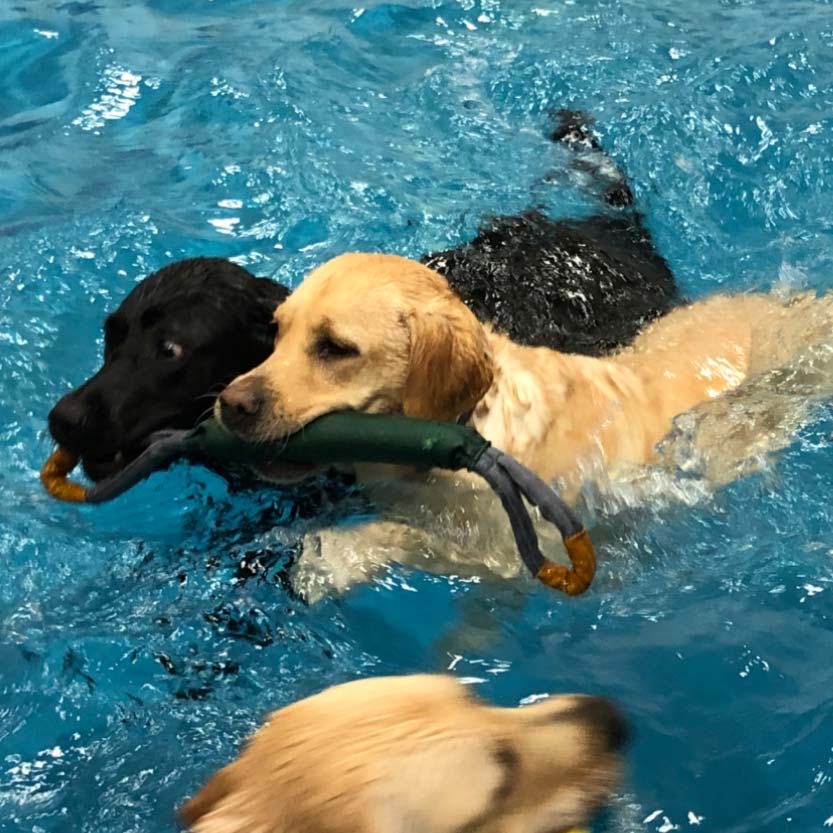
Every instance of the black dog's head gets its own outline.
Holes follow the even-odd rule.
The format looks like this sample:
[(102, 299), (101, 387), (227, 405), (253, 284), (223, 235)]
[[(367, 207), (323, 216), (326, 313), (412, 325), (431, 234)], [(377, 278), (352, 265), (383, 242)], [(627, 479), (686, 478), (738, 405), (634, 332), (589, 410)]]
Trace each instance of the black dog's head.
[(139, 454), (151, 433), (164, 428), (189, 428), (210, 413), (215, 397), (229, 381), (264, 361), (272, 350), (275, 332), (271, 314), (288, 295), (287, 288), (266, 279), (252, 277), (246, 270), (224, 259), (197, 258), (170, 264), (142, 281), (105, 321), (104, 365), (94, 376), (59, 401), (49, 415), (49, 429), (56, 442), (81, 456), (85, 471), (94, 481), (111, 475)]

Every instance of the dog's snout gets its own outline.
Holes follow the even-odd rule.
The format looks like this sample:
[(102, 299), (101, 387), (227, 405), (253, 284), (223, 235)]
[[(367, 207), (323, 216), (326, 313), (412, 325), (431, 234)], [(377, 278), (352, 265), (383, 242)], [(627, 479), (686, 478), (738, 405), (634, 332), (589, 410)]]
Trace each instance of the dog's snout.
[(222, 422), (230, 428), (241, 428), (248, 424), (261, 410), (265, 396), (264, 386), (259, 378), (255, 376), (242, 379), (231, 384), (222, 392), (219, 398)]
[(84, 444), (90, 421), (89, 415), (79, 398), (71, 395), (61, 399), (49, 413), (48, 422), (50, 432), (55, 440), (60, 444), (75, 451), (81, 451)]
[(620, 751), (627, 743), (630, 737), (630, 731), (627, 720), (618, 706), (608, 699), (599, 697), (586, 697), (578, 704), (574, 713), (604, 744), (607, 749), (614, 752)]

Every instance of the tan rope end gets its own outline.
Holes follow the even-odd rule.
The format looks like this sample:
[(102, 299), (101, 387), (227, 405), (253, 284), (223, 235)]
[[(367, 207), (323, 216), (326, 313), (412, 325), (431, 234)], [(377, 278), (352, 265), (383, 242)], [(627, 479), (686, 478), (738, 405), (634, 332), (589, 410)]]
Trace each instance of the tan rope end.
[(573, 596), (582, 594), (588, 589), (592, 582), (596, 571), (596, 559), (591, 540), (586, 529), (581, 530), (563, 541), (572, 565), (570, 568), (547, 561), (541, 568), (536, 577), (547, 586)]
[(81, 503), (86, 502), (87, 490), (83, 485), (68, 480), (68, 476), (78, 462), (78, 456), (66, 449), (59, 446), (49, 457), (40, 471), (40, 478), (46, 492), (51, 496), (61, 501)]

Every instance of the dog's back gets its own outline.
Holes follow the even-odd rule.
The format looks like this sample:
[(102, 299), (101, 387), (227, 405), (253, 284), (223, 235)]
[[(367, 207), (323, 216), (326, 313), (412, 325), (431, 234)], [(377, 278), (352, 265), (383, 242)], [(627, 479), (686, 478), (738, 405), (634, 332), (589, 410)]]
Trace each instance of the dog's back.
[[(802, 293), (784, 299), (773, 293), (720, 295), (674, 310), (641, 333), (632, 346), (622, 351), (617, 358), (621, 363), (649, 371), (653, 377), (667, 375), (670, 384), (680, 384), (681, 377), (685, 375), (703, 386), (703, 395), (697, 399), (705, 399), (733, 388), (741, 381), (785, 364), (808, 347), (831, 340), (831, 324), (833, 320), (833, 295), (818, 297), (813, 293)], [(700, 372), (686, 373), (687, 366)]]

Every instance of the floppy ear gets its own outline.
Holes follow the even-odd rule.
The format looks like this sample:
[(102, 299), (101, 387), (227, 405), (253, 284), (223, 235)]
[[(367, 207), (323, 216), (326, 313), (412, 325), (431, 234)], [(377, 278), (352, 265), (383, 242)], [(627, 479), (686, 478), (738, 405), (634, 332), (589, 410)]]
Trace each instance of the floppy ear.
[(407, 317), (410, 334), (410, 349), (409, 368), (403, 394), (403, 411), (406, 416), (452, 421), (473, 408), (491, 386), (493, 375), (491, 351), (486, 332), (469, 309), (450, 292), (432, 301), (425, 308), (412, 310)]
[(282, 284), (267, 278), (259, 278), (255, 278), (258, 295), (265, 306), (270, 307), (270, 314), (274, 313), (274, 309), (284, 301), (290, 295), (290, 290)]

